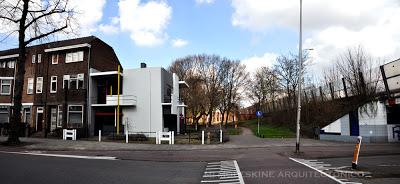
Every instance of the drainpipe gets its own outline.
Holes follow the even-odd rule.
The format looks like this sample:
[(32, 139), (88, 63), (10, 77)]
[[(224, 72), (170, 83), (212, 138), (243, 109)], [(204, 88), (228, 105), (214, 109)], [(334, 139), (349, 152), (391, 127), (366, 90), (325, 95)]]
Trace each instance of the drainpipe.
[(90, 76), (90, 70), (91, 52), (91, 45), (89, 45), (88, 57), (87, 66), (88, 70), (87, 80), (88, 78), (87, 87), (87, 121), (87, 125), (86, 132), (89, 138), (90, 134), (91, 120), (91, 92), (90, 87), (92, 86), (91, 81), (92, 83)]

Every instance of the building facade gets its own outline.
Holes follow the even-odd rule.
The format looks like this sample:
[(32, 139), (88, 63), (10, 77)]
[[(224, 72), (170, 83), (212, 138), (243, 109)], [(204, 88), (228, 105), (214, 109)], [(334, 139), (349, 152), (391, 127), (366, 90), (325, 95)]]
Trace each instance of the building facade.
[[(89, 136), (92, 125), (90, 111), (92, 102), (99, 100), (92, 98), (90, 89), (95, 88), (100, 90), (104, 90), (103, 88), (93, 87), (90, 83), (90, 71), (97, 71), (104, 72), (118, 70), (119, 61), (115, 53), (111, 47), (101, 40), (93, 36), (49, 43), (32, 46), (27, 48), (27, 58), (25, 62), (26, 70), (24, 81), (22, 101), (23, 108), (22, 117), (22, 121), (30, 125), (31, 132), (45, 137), (48, 133), (53, 133), (64, 128), (76, 128), (81, 136)], [(8, 113), (10, 108), (13, 104), (12, 100), (14, 87), (13, 84), (15, 76), (15, 64), (18, 57), (17, 49), (0, 51), (0, 77), (1, 81), (0, 98), (0, 123), (7, 123), (9, 120)], [(112, 78), (107, 78), (103, 81), (111, 85), (117, 82)], [(101, 98), (105, 98), (105, 93), (104, 96), (95, 96)]]

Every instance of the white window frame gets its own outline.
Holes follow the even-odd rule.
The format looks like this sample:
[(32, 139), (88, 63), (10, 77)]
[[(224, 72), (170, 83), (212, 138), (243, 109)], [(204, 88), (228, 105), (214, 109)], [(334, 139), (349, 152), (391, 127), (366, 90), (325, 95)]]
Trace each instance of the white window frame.
[(67, 89), (69, 89), (69, 83), (70, 75), (64, 75), (63, 78), (63, 84), (62, 88), (65, 89), (65, 81), (69, 81), (67, 83)]
[(41, 63), (42, 58), (42, 54), (38, 54), (37, 59), (37, 63)]
[(8, 61), (7, 63), (7, 67), (9, 68), (13, 68), (11, 69), (15, 68), (15, 65), (16, 61)]
[(65, 63), (82, 62), (84, 58), (84, 51), (79, 51), (75, 52), (72, 52), (66, 53), (66, 56)]
[[(28, 78), (27, 85), (27, 94), (33, 94), (34, 92), (34, 78)], [(31, 88), (31, 93), (30, 90), (30, 86)]]
[(0, 68), (6, 68), (7, 66), (7, 62), (6, 61), (2, 61), (1, 63), (0, 61)]
[(34, 53), (32, 56), (32, 63), (36, 63), (36, 55)]
[[(83, 126), (84, 116), (84, 109), (83, 105), (68, 105), (67, 114), (67, 124), (70, 125), (72, 124), (69, 122), (69, 120), (70, 112), (81, 112), (82, 114), (82, 120), (80, 124)], [(73, 107), (74, 106), (79, 106), (83, 109), (80, 111), (70, 111), (70, 106), (71, 107)]]
[[(11, 87), (12, 81), (11, 79), (1, 79), (0, 94), (3, 95), (10, 95), (11, 93), (12, 87), (11, 89), (12, 85)], [(9, 92), (5, 93), (3, 91), (3, 86), (5, 86), (5, 85), (9, 86)], [(9, 84), (4, 84), (3, 82), (5, 81), (9, 81)]]
[[(57, 91), (57, 85), (58, 79), (57, 81), (57, 76), (51, 76), (50, 85), (50, 93), (56, 93)], [(53, 92), (53, 86), (55, 83), (55, 89)]]
[[(57, 128), (62, 127), (62, 115), (63, 117), (62, 112), (62, 105), (58, 105), (57, 110), (58, 108), (57, 113), (57, 127), (59, 127)], [(61, 116), (61, 120), (60, 118)]]
[(36, 82), (36, 93), (39, 94), (43, 92), (43, 77), (37, 77)]
[(52, 63), (53, 65), (58, 64), (59, 58), (59, 54), (52, 54)]
[[(67, 85), (68, 89), (80, 89), (85, 89), (84, 78), (84, 73), (79, 73), (81, 74), (71, 75), (64, 75), (63, 78), (63, 89), (65, 88), (65, 84), (67, 81)], [(71, 86), (71, 82), (72, 82), (74, 81), (77, 83), (73, 86)], [(80, 88), (79, 88), (79, 84), (80, 82), (82, 83), (82, 87)]]

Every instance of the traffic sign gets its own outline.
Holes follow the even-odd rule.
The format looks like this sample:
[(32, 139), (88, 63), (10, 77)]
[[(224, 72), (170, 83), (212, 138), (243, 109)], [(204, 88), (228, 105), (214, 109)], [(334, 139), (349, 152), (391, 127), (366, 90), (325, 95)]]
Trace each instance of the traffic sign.
[(257, 111), (256, 114), (257, 117), (261, 117), (263, 115), (262, 111)]

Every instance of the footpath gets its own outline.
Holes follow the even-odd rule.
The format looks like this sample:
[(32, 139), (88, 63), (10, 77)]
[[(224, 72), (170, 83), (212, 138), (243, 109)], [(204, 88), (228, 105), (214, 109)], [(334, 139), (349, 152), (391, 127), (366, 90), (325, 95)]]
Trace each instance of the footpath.
[[(18, 149), (29, 150), (58, 151), (114, 151), (149, 151), (190, 150), (206, 150), (229, 149), (267, 148), (282, 147), (294, 147), (295, 142), (295, 138), (260, 138), (253, 135), (250, 129), (242, 127), (242, 135), (229, 135), (229, 142), (218, 144), (207, 144), (203, 145), (195, 144), (173, 144), (175, 145), (163, 144), (160, 145), (154, 144), (128, 143), (103, 141), (101, 142), (96, 141), (80, 140), (75, 141), (58, 139), (40, 138), (31, 138), (21, 137), (20, 139), (24, 144), (17, 147)], [(307, 149), (307, 147), (314, 149), (311, 147), (324, 147), (332, 149), (339, 149), (344, 146), (346, 147), (350, 147), (354, 145), (353, 143), (348, 143), (324, 141), (302, 138), (301, 141), (301, 146)], [(392, 146), (392, 144), (380, 143), (382, 144), (370, 144), (377, 146)], [(0, 137), (0, 142), (6, 141), (7, 137)], [(5, 148), (5, 146), (0, 146), (0, 148)]]

